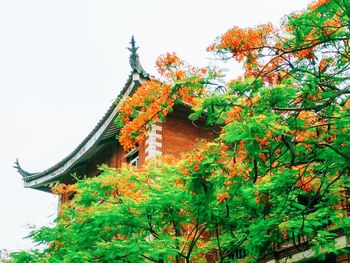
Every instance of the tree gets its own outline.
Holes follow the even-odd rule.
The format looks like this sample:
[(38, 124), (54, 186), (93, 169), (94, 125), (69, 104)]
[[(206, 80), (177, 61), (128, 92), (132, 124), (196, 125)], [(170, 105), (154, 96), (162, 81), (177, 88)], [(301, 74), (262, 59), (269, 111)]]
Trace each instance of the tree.
[[(215, 40), (208, 50), (220, 59), (234, 59), (244, 66), (244, 75), (224, 85), (219, 71), (209, 68), (197, 70), (170, 53), (160, 57), (157, 62), (162, 81), (152, 79), (142, 84), (133, 96), (122, 102), (116, 122), (121, 128), (120, 141), (126, 150), (143, 140), (151, 123), (163, 120), (174, 105), (180, 103), (192, 106), (194, 113), (189, 117), (194, 121), (201, 118), (220, 133), (214, 142), (201, 142), (193, 152), (178, 160), (167, 157), (155, 160), (137, 170), (127, 166), (117, 170), (103, 166), (100, 177), (78, 181), (74, 186), (61, 185), (52, 190), (56, 193), (75, 192), (75, 198), (62, 205), (55, 228), (43, 228), (32, 233), (32, 237), (36, 242), (50, 244), (42, 254), (31, 255), (38, 262), (183, 262), (206, 261), (230, 262), (238, 259), (238, 252), (243, 253), (247, 262), (254, 262), (273, 253), (277, 244), (289, 240), (295, 245), (307, 241), (317, 253), (338, 252), (333, 239), (340, 231), (349, 235), (350, 221), (348, 215), (350, 160), (350, 89), (349, 85), (350, 35), (350, 2), (346, 0), (320, 0), (314, 2), (305, 10), (285, 17), (279, 29), (269, 24), (245, 29), (234, 27)], [(14, 260), (22, 261), (14, 255)]]

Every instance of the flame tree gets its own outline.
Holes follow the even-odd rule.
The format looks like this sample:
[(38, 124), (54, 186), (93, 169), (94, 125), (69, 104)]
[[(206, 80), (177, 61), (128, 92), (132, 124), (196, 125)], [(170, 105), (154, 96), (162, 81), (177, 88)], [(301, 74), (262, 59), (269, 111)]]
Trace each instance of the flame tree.
[[(156, 63), (163, 81), (153, 79), (144, 83), (134, 94), (119, 105), (119, 115), (115, 124), (121, 127), (120, 142), (127, 151), (145, 138), (150, 124), (162, 121), (175, 104), (181, 103), (193, 107), (192, 120), (205, 119), (208, 126), (219, 133), (214, 142), (200, 142), (192, 152), (177, 160), (166, 156), (148, 163), (138, 170), (125, 166), (117, 170), (103, 166), (100, 177), (78, 181), (74, 186), (60, 185), (52, 191), (61, 194), (75, 191), (75, 197), (69, 202), (62, 205), (55, 228), (46, 227), (32, 232), (31, 237), (37, 242), (49, 245), (43, 252), (13, 253), (13, 261), (20, 262), (185, 262), (205, 261), (230, 262), (236, 260), (254, 262), (273, 254), (280, 243), (287, 242), (295, 246), (305, 242), (320, 254), (330, 252), (338, 253), (334, 239), (339, 234), (349, 234), (350, 221), (348, 215), (350, 152), (350, 85), (349, 71), (350, 51), (350, 2), (346, 0), (321, 0), (313, 2), (305, 11), (293, 13), (284, 18), (279, 27), (268, 24), (250, 28), (233, 27), (216, 39), (207, 49), (218, 58), (224, 60), (234, 59), (244, 67), (243, 75), (224, 84), (219, 71), (209, 68), (197, 69), (187, 64), (172, 53), (161, 56)], [(239, 260), (238, 251), (246, 257)]]

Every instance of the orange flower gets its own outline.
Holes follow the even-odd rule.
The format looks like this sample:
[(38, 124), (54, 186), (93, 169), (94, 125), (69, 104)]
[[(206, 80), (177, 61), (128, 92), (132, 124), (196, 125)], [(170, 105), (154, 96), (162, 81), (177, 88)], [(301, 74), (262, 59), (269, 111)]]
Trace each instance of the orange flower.
[(260, 139), (260, 138), (256, 136), (255, 139), (260, 145), (263, 149), (265, 147), (268, 146), (269, 140), (268, 141), (268, 137), (267, 135), (262, 139)]
[(64, 184), (58, 184), (58, 185), (52, 188), (51, 190), (53, 194), (63, 195), (66, 194), (75, 193), (77, 190), (77, 185), (75, 184), (68, 185)]
[(329, 3), (329, 0), (316, 0), (312, 2), (309, 6), (309, 7), (311, 10), (315, 10), (321, 6), (326, 4)]
[(306, 139), (317, 138), (317, 133), (312, 131), (306, 130), (304, 131), (297, 131), (296, 134), (296, 140), (299, 142), (301, 142), (305, 140)]
[(307, 48), (309, 49), (304, 49), (299, 51), (294, 54), (293, 55), (299, 59), (300, 59), (300, 60), (305, 58), (306, 59), (314, 60), (315, 59), (314, 50), (311, 48)]
[(178, 70), (177, 72), (176, 70), (176, 78), (179, 80), (184, 80), (185, 76), (184, 72), (182, 70)]
[(164, 75), (167, 70), (171, 67), (174, 67), (179, 66), (184, 64), (175, 53), (166, 53), (166, 54), (159, 57), (158, 58), (156, 61), (156, 65), (160, 74), (163, 75)]
[(217, 199), (219, 203), (224, 202), (229, 198), (229, 194), (226, 192), (222, 194), (217, 194)]
[(274, 30), (271, 24), (264, 24), (266, 25), (261, 25), (255, 28), (251, 28), (243, 29), (235, 26), (224, 34), (221, 38), (221, 42), (215, 47), (218, 49), (228, 49), (232, 51), (236, 60), (240, 62), (246, 57), (254, 57), (255, 54), (254, 49), (264, 46), (266, 43), (267, 36), (271, 34)]
[(345, 102), (344, 107), (344, 109), (350, 109), (350, 98)]
[(175, 185), (178, 185), (176, 186), (181, 185), (183, 184), (182, 179), (177, 179), (175, 183)]
[(324, 71), (328, 64), (327, 60), (323, 59), (322, 59), (319, 64), (319, 71)]
[(287, 229), (282, 229), (284, 230), (281, 230), (282, 235), (282, 239), (286, 240), (287, 238)]
[(227, 119), (226, 117), (225, 122), (227, 124), (234, 121), (238, 120), (242, 111), (242, 108), (237, 106), (235, 106), (231, 108), (227, 115)]
[(308, 192), (312, 191), (312, 190), (309, 177), (303, 178), (305, 177), (301, 178), (296, 184), (298, 188), (299, 187), (304, 191)]
[(309, 111), (301, 111), (298, 116), (298, 119), (305, 120), (306, 123), (310, 124), (314, 124), (316, 123), (318, 118), (315, 112)]
[(260, 153), (259, 156), (261, 158), (264, 163), (266, 163), (266, 161), (267, 159), (265, 154), (264, 153)]

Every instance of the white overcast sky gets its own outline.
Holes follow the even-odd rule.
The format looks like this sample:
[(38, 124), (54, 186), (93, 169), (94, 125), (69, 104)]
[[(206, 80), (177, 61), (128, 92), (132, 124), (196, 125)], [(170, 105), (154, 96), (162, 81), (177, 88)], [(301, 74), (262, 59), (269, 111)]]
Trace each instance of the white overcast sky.
[(127, 49), (131, 36), (135, 36), (142, 66), (152, 75), (156, 74), (154, 63), (158, 56), (168, 51), (173, 51), (188, 62), (198, 66), (203, 66), (209, 63), (205, 49), (218, 36), (234, 25), (246, 27), (268, 22), (278, 23), (279, 19), (288, 13), (305, 7), (311, 0), (192, 0), (164, 1), (160, 0), (134, 1), (103, 0), (0, 0), (0, 172), (0, 249), (16, 250), (32, 247), (31, 241), (23, 239), (29, 232), (27, 225), (46, 225), (53, 220), (58, 201), (53, 195), (30, 189), (24, 189), (20, 175), (11, 167), (18, 156), (23, 167), (29, 171), (41, 171), (56, 163), (72, 151), (92, 129), (116, 97), (127, 79), (130, 72), (128, 60), (129, 53)]

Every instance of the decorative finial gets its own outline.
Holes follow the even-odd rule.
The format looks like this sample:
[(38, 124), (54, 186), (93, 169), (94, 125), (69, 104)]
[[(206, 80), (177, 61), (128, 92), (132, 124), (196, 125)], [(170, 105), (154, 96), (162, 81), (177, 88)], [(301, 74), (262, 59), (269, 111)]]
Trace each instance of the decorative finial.
[(144, 71), (143, 70), (140, 64), (138, 55), (137, 53), (138, 47), (136, 47), (135, 43), (134, 36), (132, 36), (130, 44), (131, 44), (131, 48), (129, 48), (127, 49), (131, 52), (129, 61), (132, 69), (135, 70), (140, 73), (140, 72)]
[(137, 52), (138, 48), (138, 47), (135, 46), (135, 43), (134, 36), (132, 36), (130, 44), (131, 44), (131, 48), (128, 48), (128, 50), (132, 53), (131, 56), (138, 56), (136, 52)]

